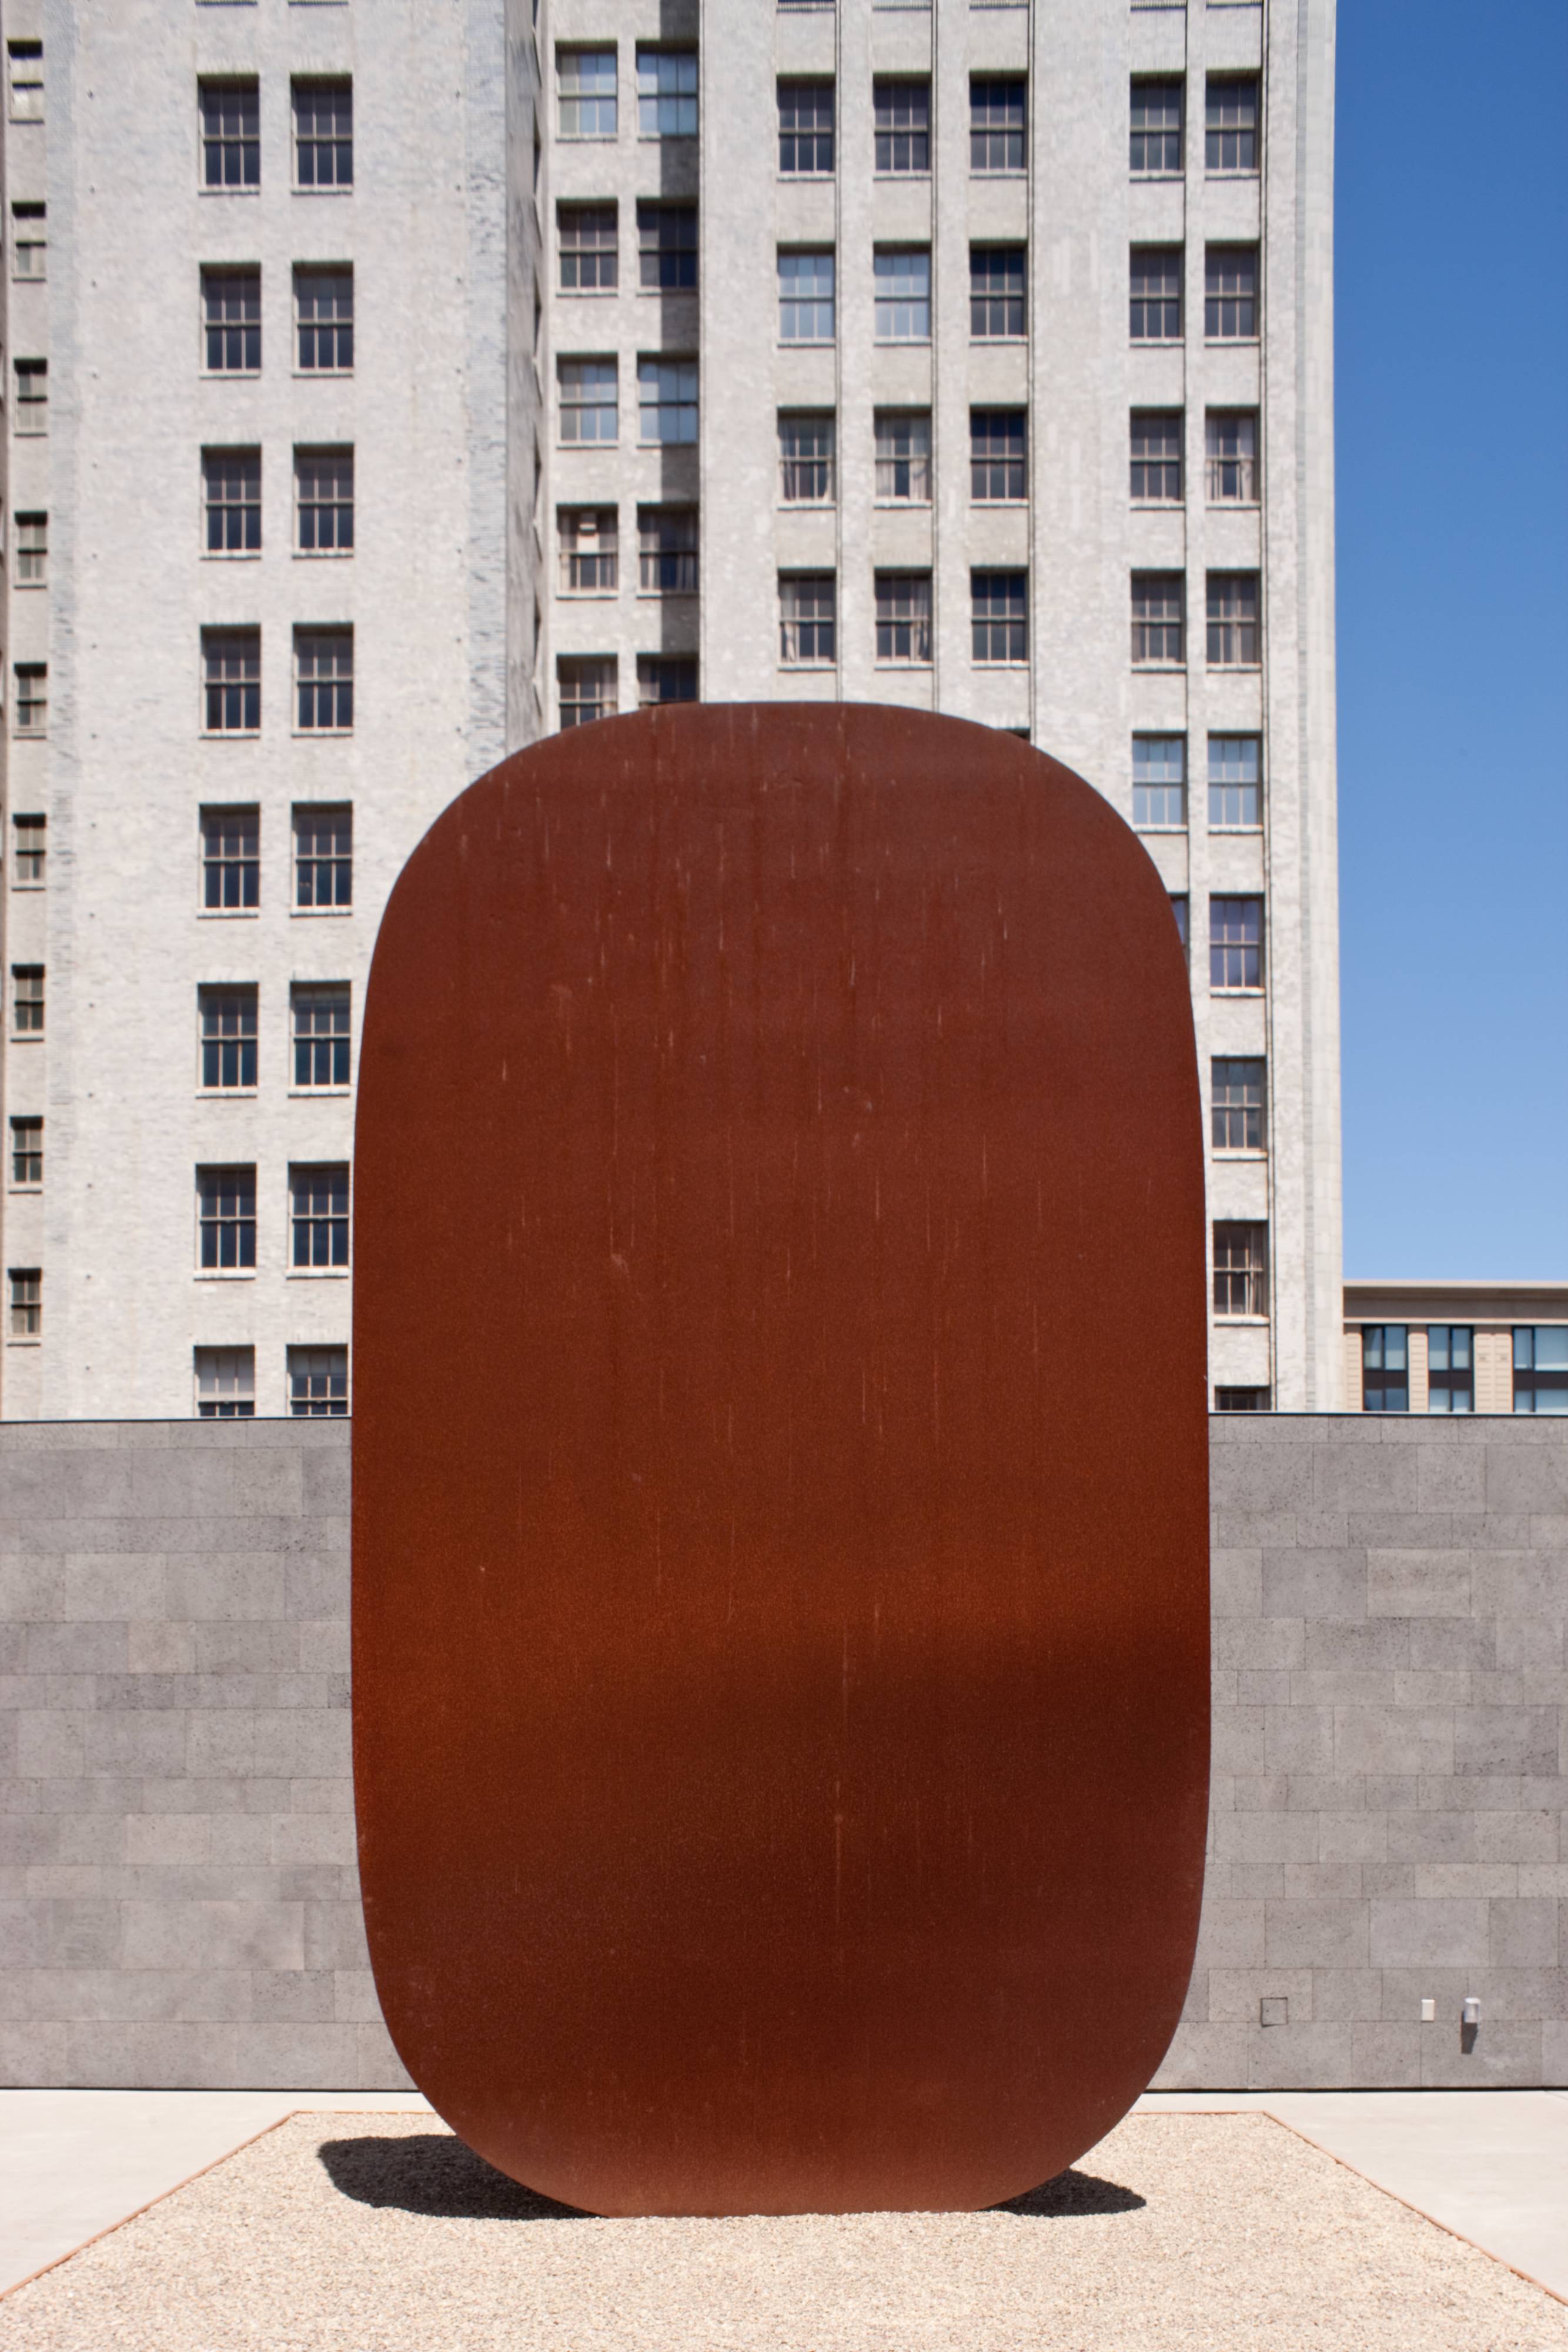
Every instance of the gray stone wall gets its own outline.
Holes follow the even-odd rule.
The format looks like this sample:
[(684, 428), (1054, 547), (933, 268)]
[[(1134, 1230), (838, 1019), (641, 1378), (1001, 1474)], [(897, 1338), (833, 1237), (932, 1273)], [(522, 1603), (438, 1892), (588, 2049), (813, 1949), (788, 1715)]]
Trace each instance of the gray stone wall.
[[(1162, 2087), (1568, 2084), (1568, 1864), (1563, 1626), (1568, 1612), (1568, 1423), (1233, 1416), (1212, 1423), (1216, 1692), (1212, 1843), (1201, 1943), (1184, 2022), (1157, 2081)], [(349, 1428), (343, 1423), (256, 1421), (0, 1425), (0, 2082), (26, 2084), (393, 2087), (404, 2080), (382, 2025), (366, 1965), (354, 1871), (347, 1678)], [(1467, 1992), (1482, 2000), (1480, 2029), (1464, 2050), (1458, 2009)]]

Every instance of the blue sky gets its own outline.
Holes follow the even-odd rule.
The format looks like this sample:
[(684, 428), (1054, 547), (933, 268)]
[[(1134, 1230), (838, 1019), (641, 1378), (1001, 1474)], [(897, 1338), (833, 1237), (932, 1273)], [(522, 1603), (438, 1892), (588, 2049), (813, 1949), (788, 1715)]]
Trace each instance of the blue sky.
[(1560, 105), (1568, 79), (1568, 10), (1562, 0), (1509, 0), (1478, 47), (1474, 0), (1340, 0), (1337, 107), (1337, 470), (1340, 819), (1346, 1276), (1568, 1278), (1568, 215)]

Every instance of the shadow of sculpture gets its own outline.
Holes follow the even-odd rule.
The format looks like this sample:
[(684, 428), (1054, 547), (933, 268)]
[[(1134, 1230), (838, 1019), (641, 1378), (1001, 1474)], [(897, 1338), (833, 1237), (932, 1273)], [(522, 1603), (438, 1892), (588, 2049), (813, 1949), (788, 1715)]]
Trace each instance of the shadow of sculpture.
[(1132, 2189), (1071, 2168), (1051, 2181), (991, 2210), (1027, 2218), (1048, 2219), (1118, 2214), (1144, 2210), (1146, 2200)]
[(329, 2140), (319, 2150), (320, 2161), (338, 2191), (367, 2206), (396, 2209), (426, 2217), (532, 2221), (559, 2221), (590, 2218), (580, 2210), (529, 2190), (489, 2165), (457, 2137), (428, 2132), (392, 2137), (371, 2137)]

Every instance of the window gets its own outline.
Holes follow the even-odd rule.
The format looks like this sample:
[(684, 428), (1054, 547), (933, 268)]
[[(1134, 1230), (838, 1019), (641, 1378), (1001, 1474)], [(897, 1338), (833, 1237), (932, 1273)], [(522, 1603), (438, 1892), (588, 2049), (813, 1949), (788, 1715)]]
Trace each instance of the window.
[(1215, 1409), (1219, 1412), (1268, 1412), (1270, 1408), (1270, 1390), (1267, 1387), (1217, 1387), (1215, 1393)]
[(698, 514), (694, 507), (644, 506), (638, 509), (640, 565), (639, 590), (645, 594), (695, 593), (698, 583)]
[(247, 1091), (256, 1088), (257, 1077), (257, 989), (254, 985), (242, 987), (202, 987), (197, 991), (201, 1058), (200, 1085), (204, 1091)]
[(874, 579), (876, 614), (876, 659), (879, 665), (923, 667), (932, 661), (932, 581), (930, 572), (877, 572)]
[(13, 874), (14, 887), (25, 888), (42, 887), (46, 878), (47, 819), (42, 814), (18, 814), (13, 819), (15, 847)]
[(779, 585), (781, 635), (779, 661), (786, 667), (831, 666), (836, 660), (836, 579), (832, 572), (780, 575)]
[(47, 431), (47, 362), (41, 359), (18, 359), (15, 364), (16, 402), (16, 430), (18, 435), (41, 435)]
[(258, 449), (207, 449), (202, 451), (202, 481), (205, 531), (205, 551), (208, 555), (251, 555), (261, 549), (261, 457)]
[(1210, 572), (1207, 578), (1207, 663), (1216, 667), (1256, 667), (1260, 663), (1259, 578), (1255, 572)]
[(40, 510), (16, 515), (16, 559), (18, 585), (41, 587), (47, 583), (47, 514)]
[(782, 342), (830, 343), (835, 335), (835, 261), (832, 250), (780, 250), (777, 257), (779, 302), (779, 338)]
[(296, 731), (303, 733), (347, 733), (353, 727), (353, 634), (351, 630), (321, 631), (296, 629), (294, 642), (297, 699)]
[(1568, 1326), (1515, 1327), (1513, 1332), (1513, 1412), (1561, 1415), (1568, 1412)]
[(972, 409), (970, 415), (971, 438), (971, 497), (975, 503), (1020, 503), (1026, 497), (1026, 412), (1021, 409)]
[(1432, 1326), (1427, 1330), (1428, 1380), (1428, 1412), (1437, 1413), (1469, 1413), (1474, 1412), (1473, 1330), (1469, 1327)]
[(1211, 828), (1218, 830), (1255, 829), (1261, 824), (1260, 740), (1255, 736), (1210, 736), (1208, 740), (1208, 818)]
[(931, 460), (931, 419), (929, 411), (876, 411), (874, 417), (875, 454), (875, 495), (878, 501), (892, 503), (929, 504), (932, 494)]
[(1133, 247), (1130, 263), (1130, 337), (1133, 341), (1177, 341), (1182, 338), (1182, 248), (1178, 247)]
[(204, 731), (210, 735), (239, 735), (258, 733), (260, 727), (260, 631), (254, 629), (203, 629), (202, 641), (204, 696)]
[(880, 342), (929, 342), (931, 332), (931, 265), (929, 248), (877, 248), (873, 257), (875, 300), (875, 340)]
[(788, 504), (829, 504), (835, 499), (835, 421), (832, 413), (779, 412), (778, 421), (781, 474), (781, 499)]
[(695, 289), (697, 282), (697, 215), (695, 206), (639, 203), (637, 209), (641, 285), (643, 290), (668, 292)]
[(697, 129), (697, 57), (694, 50), (665, 50), (639, 47), (637, 50), (639, 136), (663, 138), (695, 135)]
[(296, 268), (294, 278), (298, 369), (302, 372), (348, 373), (353, 368), (353, 275), (351, 268)]
[(1206, 422), (1208, 500), (1212, 503), (1255, 505), (1259, 499), (1258, 436), (1256, 413), (1249, 411), (1209, 411)]
[(40, 1187), (43, 1180), (44, 1118), (40, 1116), (15, 1118), (11, 1118), (11, 1181), (14, 1188), (33, 1189)]
[(13, 1268), (8, 1271), (9, 1295), (9, 1337), (13, 1339), (37, 1339), (41, 1334), (41, 1271), (36, 1268), (26, 1269)]
[(1216, 1151), (1260, 1153), (1266, 1147), (1265, 1061), (1260, 1057), (1212, 1057), (1211, 1062), (1211, 1143)]
[(253, 1347), (235, 1348), (197, 1347), (193, 1352), (196, 1416), (203, 1419), (235, 1419), (255, 1416), (255, 1352)]
[(256, 1264), (256, 1169), (252, 1166), (199, 1167), (197, 1171), (198, 1227), (198, 1266), (203, 1272), (233, 1273), (254, 1271)]
[(352, 97), (351, 81), (340, 80), (296, 80), (292, 85), (295, 172), (295, 185), (300, 189), (349, 188), (353, 181)]
[(664, 445), (695, 444), (698, 426), (698, 364), (695, 359), (666, 360), (651, 356), (639, 357), (640, 438), (643, 444)]
[(354, 454), (352, 449), (295, 449), (296, 542), (298, 553), (315, 555), (349, 555), (354, 548)]
[(781, 175), (830, 175), (834, 168), (834, 85), (831, 79), (780, 79), (778, 83), (779, 132), (779, 169)]
[(1257, 991), (1262, 987), (1263, 942), (1262, 938), (1262, 899), (1257, 897), (1215, 896), (1210, 898), (1210, 986), (1219, 992)]
[(614, 592), (618, 583), (618, 509), (563, 508), (559, 511), (558, 524), (560, 555), (560, 586), (563, 593), (576, 594), (603, 594)]
[(1171, 894), (1169, 902), (1183, 951), (1184, 960), (1189, 961), (1189, 901), (1186, 893)]
[(617, 52), (613, 47), (560, 48), (557, 53), (559, 136), (569, 139), (614, 139), (618, 131), (617, 85)]
[(349, 1262), (349, 1170), (347, 1162), (316, 1166), (290, 1166), (289, 1174), (291, 1241), (290, 1269), (318, 1271), (347, 1268)]
[(1213, 1227), (1214, 1274), (1213, 1303), (1216, 1315), (1224, 1318), (1261, 1318), (1268, 1314), (1268, 1231), (1266, 1223), (1250, 1222), (1217, 1222)]
[(347, 1347), (288, 1347), (287, 1357), (290, 1417), (345, 1417), (349, 1410)]
[(1027, 574), (1022, 571), (976, 570), (971, 572), (973, 660), (980, 664), (1021, 664), (1027, 659)]
[(13, 230), (13, 275), (19, 279), (40, 281), (45, 278), (47, 263), (46, 206), (43, 202), (15, 202), (12, 206)]
[(293, 814), (296, 908), (315, 910), (347, 908), (352, 904), (352, 810), (350, 805), (296, 804)]
[(1183, 498), (1183, 414), (1178, 411), (1133, 411), (1131, 416), (1131, 499), (1140, 504), (1181, 504)]
[(617, 362), (612, 358), (597, 359), (561, 359), (558, 363), (560, 416), (560, 438), (563, 444), (612, 444), (618, 439)]
[(1183, 83), (1179, 78), (1158, 79), (1134, 79), (1131, 83), (1130, 170), (1136, 176), (1179, 176), (1183, 170)]
[(1179, 667), (1185, 659), (1185, 590), (1183, 575), (1178, 572), (1134, 572), (1131, 582), (1131, 658), (1134, 667)]
[(1362, 1329), (1363, 1368), (1363, 1410), (1368, 1412), (1406, 1412), (1409, 1410), (1407, 1327), (1385, 1326), (1364, 1326)]
[(207, 912), (243, 912), (256, 909), (259, 902), (259, 813), (256, 808), (205, 808), (201, 813), (202, 906)]
[(203, 184), (207, 190), (258, 187), (260, 170), (258, 86), (254, 79), (227, 82), (202, 80), (198, 89), (203, 153)]
[(876, 77), (873, 81), (875, 171), (879, 174), (928, 174), (930, 168), (930, 89), (928, 79)]
[(558, 664), (559, 723), (562, 730), (616, 714), (617, 705), (617, 669), (614, 656), (561, 658)]
[(8, 44), (9, 107), (10, 119), (17, 121), (42, 121), (44, 109), (43, 49), (40, 41), (15, 40)]
[(47, 668), (46, 664), (26, 663), (15, 665), (16, 698), (16, 733), (19, 738), (44, 736), (47, 730)]
[(1018, 246), (972, 246), (970, 249), (971, 336), (978, 340), (1010, 340), (1023, 337), (1025, 325), (1024, 247)]
[(204, 367), (207, 373), (255, 373), (260, 371), (262, 347), (259, 269), (203, 269), (201, 276), (204, 340)]
[(1020, 173), (1025, 166), (1026, 81), (1021, 78), (971, 78), (970, 88), (971, 107), (970, 155), (972, 172), (978, 173)]
[(1205, 334), (1209, 341), (1255, 340), (1258, 332), (1258, 256), (1256, 247), (1210, 246), (1206, 254)]
[(697, 698), (697, 664), (695, 658), (639, 655), (637, 666), (639, 708), (646, 709), (670, 703), (695, 702)]
[(1133, 739), (1133, 807), (1134, 826), (1145, 829), (1179, 829), (1186, 824), (1186, 737), (1178, 735), (1136, 736)]
[(40, 964), (14, 964), (12, 968), (12, 1034), (17, 1038), (41, 1037), (44, 1034), (46, 1001), (46, 968)]
[(350, 991), (348, 982), (294, 984), (289, 994), (293, 1056), (292, 1087), (295, 1091), (335, 1091), (347, 1089), (350, 1082)]
[(609, 291), (618, 284), (618, 216), (616, 204), (561, 204), (558, 208), (560, 289), (565, 292)]
[(1209, 77), (1207, 87), (1206, 135), (1206, 169), (1211, 173), (1256, 173), (1258, 166), (1258, 84), (1255, 77)]

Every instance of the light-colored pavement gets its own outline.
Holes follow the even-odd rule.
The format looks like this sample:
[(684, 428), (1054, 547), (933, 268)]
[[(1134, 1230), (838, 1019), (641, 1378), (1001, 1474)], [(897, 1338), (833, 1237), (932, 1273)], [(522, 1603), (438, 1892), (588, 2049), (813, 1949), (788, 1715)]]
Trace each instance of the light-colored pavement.
[[(1150, 2094), (1138, 2104), (1144, 2113), (1263, 2111), (1271, 2114), (1383, 2188), (1568, 2300), (1568, 2092)], [(418, 2095), (373, 2092), (0, 2091), (0, 2293), (119, 2222), (296, 2110), (430, 2112)]]
[(168, 2192), (298, 2108), (429, 2112), (427, 2103), (416, 2094), (16, 2089), (0, 2091), (0, 2294)]
[(1190, 2112), (1257, 2108), (1276, 2116), (1390, 2192), (1568, 2301), (1568, 2091), (1427, 2092), (1145, 2095), (1139, 2107), (1147, 2112)]

